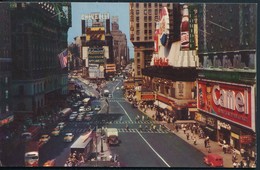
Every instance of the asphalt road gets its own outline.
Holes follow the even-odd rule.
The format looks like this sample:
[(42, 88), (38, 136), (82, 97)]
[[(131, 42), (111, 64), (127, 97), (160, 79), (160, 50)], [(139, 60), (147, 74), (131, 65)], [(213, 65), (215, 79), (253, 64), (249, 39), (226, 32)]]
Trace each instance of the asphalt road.
[[(136, 122), (135, 118), (138, 114), (142, 119), (143, 113), (137, 109), (132, 107), (132, 105), (123, 98), (123, 91), (120, 89), (116, 89), (116, 87), (121, 87), (123, 83), (121, 78), (118, 80), (112, 82), (110, 81), (104, 89), (108, 89), (112, 94), (112, 98), (107, 99), (108, 104), (104, 98), (92, 101), (92, 105), (101, 105), (101, 110), (94, 114), (91, 121), (84, 120), (79, 122), (75, 121), (70, 122), (68, 121), (66, 126), (61, 132), (60, 136), (56, 137), (52, 136), (49, 142), (43, 145), (40, 151), (40, 165), (41, 165), (48, 160), (56, 158), (56, 166), (63, 166), (69, 154), (69, 147), (74, 142), (68, 143), (63, 142), (63, 137), (66, 132), (71, 132), (75, 135), (75, 139), (81, 134), (90, 128), (97, 127), (114, 127), (119, 129), (120, 146), (115, 146), (110, 148), (113, 154), (119, 154), (119, 161), (128, 167), (207, 167), (203, 162), (203, 154), (170, 132), (166, 129), (159, 129), (159, 125), (155, 124), (157, 128), (155, 131), (149, 129), (150, 125), (154, 124), (152, 120), (146, 119)], [(82, 84), (84, 89), (88, 90), (97, 95), (97, 92), (86, 85)], [(139, 130), (140, 124), (143, 128), (147, 126), (149, 130)], [(20, 153), (16, 160), (24, 160)], [(51, 133), (51, 129), (56, 126), (54, 125), (48, 128), (49, 134)], [(126, 123), (129, 127), (129, 130), (126, 130)]]

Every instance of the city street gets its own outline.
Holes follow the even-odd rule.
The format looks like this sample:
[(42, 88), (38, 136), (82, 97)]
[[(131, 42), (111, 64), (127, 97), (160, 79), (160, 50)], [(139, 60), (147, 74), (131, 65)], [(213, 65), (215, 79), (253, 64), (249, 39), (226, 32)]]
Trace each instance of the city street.
[[(93, 100), (92, 105), (101, 105), (101, 111), (95, 111), (91, 121), (66, 121), (67, 124), (59, 136), (51, 136), (50, 141), (43, 145), (40, 149), (40, 165), (41, 165), (48, 160), (56, 159), (56, 166), (63, 166), (69, 154), (69, 148), (73, 142), (69, 143), (65, 143), (63, 140), (64, 134), (71, 131), (75, 136), (74, 140), (81, 134), (91, 128), (100, 127), (111, 127), (118, 128), (120, 142), (119, 146), (114, 146), (110, 147), (111, 153), (119, 155), (119, 160), (124, 166), (131, 167), (205, 167), (203, 160), (203, 154), (166, 129), (159, 129), (159, 125), (156, 123), (156, 130), (151, 130), (150, 127), (153, 122), (150, 118), (145, 117), (145, 119), (137, 122), (135, 119), (138, 114), (141, 118), (144, 114), (137, 109), (132, 107), (130, 103), (123, 98), (123, 91), (120, 89), (116, 89), (117, 86), (121, 87), (122, 83), (121, 79), (113, 82), (108, 82), (107, 86), (103, 89), (108, 89), (112, 94), (112, 98), (108, 98), (108, 105), (103, 97), (99, 100)], [(12, 165), (17, 166), (23, 165), (23, 150), (21, 149)], [(45, 131), (51, 133), (51, 131), (56, 125), (57, 123), (52, 125)], [(89, 90), (90, 87), (84, 86), (82, 87)], [(107, 108), (109, 104), (109, 113), (107, 113)], [(183, 161), (188, 158), (189, 158), (189, 162)], [(125, 129), (128, 124), (129, 130)], [(138, 129), (141, 124), (142, 130)], [(143, 128), (147, 126), (147, 131)]]

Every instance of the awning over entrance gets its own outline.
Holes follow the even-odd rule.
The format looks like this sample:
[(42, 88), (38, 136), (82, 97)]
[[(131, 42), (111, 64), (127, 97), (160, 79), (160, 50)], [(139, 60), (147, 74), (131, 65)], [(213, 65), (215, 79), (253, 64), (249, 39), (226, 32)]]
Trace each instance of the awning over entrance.
[(165, 109), (169, 106), (168, 105), (164, 103), (157, 100), (154, 102), (154, 105), (158, 106), (163, 109)]
[(196, 121), (194, 120), (179, 120), (175, 121), (175, 124), (181, 124), (192, 123), (196, 123)]
[(199, 110), (196, 108), (188, 108), (188, 111), (191, 112), (197, 112)]

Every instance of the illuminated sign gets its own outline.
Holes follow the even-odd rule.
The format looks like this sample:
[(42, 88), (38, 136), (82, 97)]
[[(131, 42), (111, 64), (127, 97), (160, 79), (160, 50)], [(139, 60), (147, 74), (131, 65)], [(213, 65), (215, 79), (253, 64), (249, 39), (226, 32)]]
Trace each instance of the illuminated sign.
[(105, 28), (103, 27), (93, 27), (89, 28), (90, 27), (86, 28), (86, 39), (87, 41), (94, 40), (105, 40)]
[(253, 121), (255, 120), (255, 116), (252, 111), (253, 107), (253, 100), (254, 100), (252, 96), (254, 95), (253, 87), (249, 87), (244, 85), (232, 84), (228, 84), (224, 82), (218, 82), (203, 80), (204, 81), (198, 80), (198, 98), (197, 107), (201, 110), (211, 114), (228, 120), (246, 127), (254, 129), (254, 125)]

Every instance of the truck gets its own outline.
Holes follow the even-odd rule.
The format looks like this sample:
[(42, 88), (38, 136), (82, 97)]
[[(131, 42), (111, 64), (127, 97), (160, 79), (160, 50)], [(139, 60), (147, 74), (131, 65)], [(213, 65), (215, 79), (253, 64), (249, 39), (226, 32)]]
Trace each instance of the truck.
[(110, 146), (113, 145), (118, 145), (119, 143), (118, 133), (118, 129), (116, 128), (108, 128), (105, 130), (105, 134), (106, 136), (107, 142)]
[(27, 143), (26, 141), (25, 148), (25, 156), (24, 154), (25, 167), (35, 167), (39, 166), (39, 143), (36, 141), (28, 141)]
[(110, 92), (108, 91), (110, 90), (105, 89), (104, 92), (104, 96), (107, 97), (108, 97)]
[(68, 117), (72, 112), (72, 109), (70, 108), (66, 108), (62, 110), (62, 112), (61, 110), (59, 114), (64, 118)]

